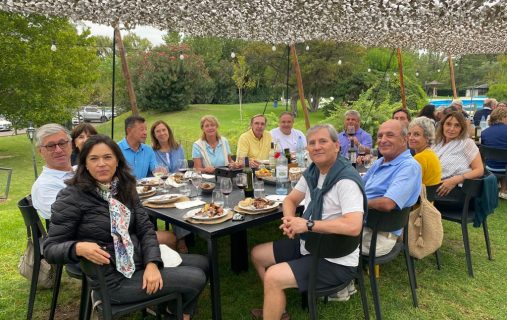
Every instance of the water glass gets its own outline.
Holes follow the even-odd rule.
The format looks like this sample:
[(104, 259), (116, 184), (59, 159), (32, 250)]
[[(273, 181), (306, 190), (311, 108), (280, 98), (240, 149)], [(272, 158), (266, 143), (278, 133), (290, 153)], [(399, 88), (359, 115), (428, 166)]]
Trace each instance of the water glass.
[(264, 196), (264, 190), (265, 192), (264, 185), (264, 181), (260, 180), (254, 182), (254, 197), (257, 198), (263, 198)]
[(179, 187), (179, 192), (183, 195), (189, 197), (191, 194), (191, 190), (189, 185), (185, 181), (181, 187)]
[(213, 190), (212, 195), (212, 203), (213, 203), (219, 206), (223, 207), (224, 205), (224, 198), (220, 190)]

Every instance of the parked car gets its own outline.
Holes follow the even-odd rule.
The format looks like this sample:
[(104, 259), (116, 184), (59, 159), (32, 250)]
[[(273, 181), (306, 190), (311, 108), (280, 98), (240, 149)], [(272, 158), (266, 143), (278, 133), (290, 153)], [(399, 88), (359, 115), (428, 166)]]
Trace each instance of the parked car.
[(0, 131), (10, 131), (12, 126), (12, 124), (11, 122), (6, 120), (4, 117), (0, 117)]
[(112, 116), (112, 113), (110, 109), (109, 110), (105, 108), (99, 108), (101, 107), (94, 105), (90, 105), (92, 106), (84, 106), (80, 112), (80, 113), (83, 118), (84, 122), (97, 121), (104, 122), (110, 120)]
[(83, 118), (83, 116), (78, 113), (76, 113), (72, 118), (72, 123), (73, 125), (77, 125), (84, 121)]

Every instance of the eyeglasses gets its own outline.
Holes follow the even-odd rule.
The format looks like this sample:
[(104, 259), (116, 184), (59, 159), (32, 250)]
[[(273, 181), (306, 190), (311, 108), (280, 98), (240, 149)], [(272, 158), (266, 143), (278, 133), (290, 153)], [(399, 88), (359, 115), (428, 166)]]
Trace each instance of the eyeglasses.
[(46, 148), (48, 151), (53, 152), (56, 150), (56, 146), (63, 150), (67, 148), (68, 146), (69, 140), (64, 140), (57, 143), (51, 143), (44, 146), (40, 146)]

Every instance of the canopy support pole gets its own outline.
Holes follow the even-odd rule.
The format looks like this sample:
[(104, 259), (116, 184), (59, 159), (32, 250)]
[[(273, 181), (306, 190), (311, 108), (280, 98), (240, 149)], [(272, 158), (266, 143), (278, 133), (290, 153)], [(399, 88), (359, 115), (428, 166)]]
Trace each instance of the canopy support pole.
[(111, 134), (111, 139), (114, 139), (114, 125), (115, 97), (115, 88), (116, 68), (116, 36), (115, 38), (114, 33), (113, 31), (113, 35), (112, 56), (112, 91), (111, 95), (112, 113)]
[(308, 130), (310, 128), (310, 124), (307, 107), (306, 107), (304, 95), (304, 90), (303, 86), (301, 73), (300, 69), (297, 55), (296, 51), (295, 44), (291, 44), (290, 49), (292, 54), (293, 62), (293, 66), (296, 77), (299, 96), (302, 107), (305, 120), (306, 129)]
[(124, 47), (119, 28), (115, 26), (114, 31), (116, 42), (117, 43), (121, 59), (122, 69), (126, 84), (132, 112), (132, 115), (139, 115), (136, 98), (128, 66), (126, 59), (125, 51)]
[(397, 50), (397, 55), (399, 72), (400, 82), (400, 89), (401, 93), (402, 107), (403, 109), (407, 109), (406, 98), (404, 82), (403, 71), (403, 64), (401, 52), (401, 48), (398, 47)]
[(451, 85), (454, 99), (457, 99), (458, 97), (456, 87), (454, 70), (454, 66), (451, 55), (448, 55), (448, 59), (450, 74)]

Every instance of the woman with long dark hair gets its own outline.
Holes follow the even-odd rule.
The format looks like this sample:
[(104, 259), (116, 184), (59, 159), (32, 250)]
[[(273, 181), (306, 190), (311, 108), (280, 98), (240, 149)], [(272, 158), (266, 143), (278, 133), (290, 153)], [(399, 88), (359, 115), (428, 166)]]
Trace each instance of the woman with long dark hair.
[(71, 156), (71, 163), (73, 166), (77, 164), (79, 155), (79, 153), (87, 139), (91, 136), (97, 134), (96, 129), (91, 124), (87, 123), (82, 123), (73, 128), (71, 133), (72, 143), (72, 148), (73, 150)]
[(157, 120), (152, 124), (150, 131), (152, 146), (155, 153), (158, 165), (165, 167), (170, 172), (175, 172), (178, 170), (178, 166), (181, 160), (185, 159), (184, 151), (180, 144), (176, 142), (172, 130), (167, 123), (161, 120)]
[[(103, 135), (95, 135), (88, 139), (80, 153), (78, 167), (75, 176), (66, 182), (68, 186), (59, 193), (52, 207), (51, 225), (44, 246), (44, 254), (49, 263), (77, 263), (83, 257), (97, 264), (107, 265), (106, 280), (112, 301), (116, 304), (131, 303), (177, 291), (182, 293), (184, 306), (185, 319), (189, 319), (194, 310), (199, 295), (206, 284), (207, 258), (197, 255), (182, 255), (182, 262), (178, 267), (164, 268), (161, 259), (159, 245), (154, 228), (140, 202), (136, 189), (136, 179), (132, 175), (119, 147), (112, 139)], [(99, 284), (92, 276), (92, 288), (97, 289)]]

